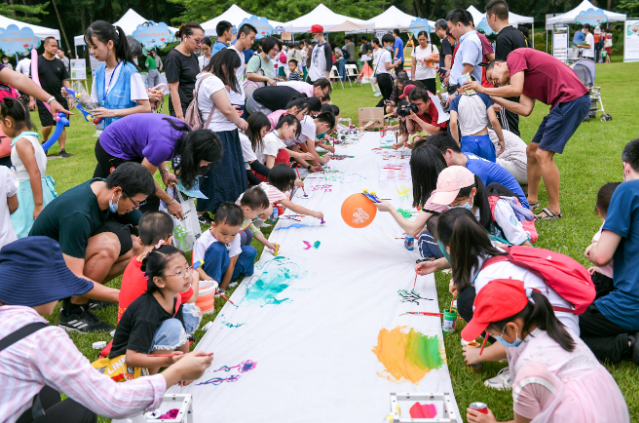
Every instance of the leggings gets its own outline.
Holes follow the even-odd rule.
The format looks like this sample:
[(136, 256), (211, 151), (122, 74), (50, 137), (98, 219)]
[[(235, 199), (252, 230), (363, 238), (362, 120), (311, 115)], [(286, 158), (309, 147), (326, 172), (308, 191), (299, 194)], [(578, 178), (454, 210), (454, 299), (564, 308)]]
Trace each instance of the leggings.
[(34, 419), (32, 415), (32, 407), (25, 411), (16, 423), (55, 423), (59, 422), (72, 423), (97, 423), (97, 415), (93, 412), (82, 405), (69, 398), (62, 401), (58, 392), (48, 386), (44, 386), (38, 395), (39, 400), (45, 415)]
[(382, 73), (377, 75), (377, 81), (382, 97), (378, 103), (376, 107), (385, 107), (385, 101), (390, 99), (393, 89), (393, 81), (391, 75), (387, 73)]

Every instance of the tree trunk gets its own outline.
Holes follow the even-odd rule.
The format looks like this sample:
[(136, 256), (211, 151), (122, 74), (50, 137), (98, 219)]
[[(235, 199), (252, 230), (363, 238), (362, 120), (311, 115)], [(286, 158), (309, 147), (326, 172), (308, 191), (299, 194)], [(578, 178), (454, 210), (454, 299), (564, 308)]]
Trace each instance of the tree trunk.
[(533, 0), (533, 1), (527, 9), (524, 14), (524, 16), (530, 16), (530, 15), (534, 9), (535, 10), (538, 0)]
[(612, 10), (613, 4), (613, 0), (608, 0), (607, 5), (607, 10)]
[(413, 8), (415, 16), (422, 16), (422, 9), (420, 0), (413, 0)]
[(70, 45), (63, 26), (62, 22), (55, 0), (51, 0), (56, 14), (57, 16), (60, 27), (60, 31), (62, 32), (65, 43), (66, 43), (67, 49), (70, 53), (71, 49)]
[(428, 17), (429, 20), (432, 20), (434, 16), (435, 12), (437, 8), (441, 2), (441, 0), (436, 0), (434, 4), (432, 6), (429, 14)]

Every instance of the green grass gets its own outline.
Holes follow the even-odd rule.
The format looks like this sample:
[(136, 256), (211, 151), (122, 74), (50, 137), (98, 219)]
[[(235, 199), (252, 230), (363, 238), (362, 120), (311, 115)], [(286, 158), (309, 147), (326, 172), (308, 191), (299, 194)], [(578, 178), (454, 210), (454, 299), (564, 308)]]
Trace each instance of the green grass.
[[(583, 253), (601, 224), (601, 220), (594, 212), (596, 193), (603, 183), (622, 180), (621, 150), (627, 142), (639, 136), (639, 121), (636, 116), (639, 104), (639, 87), (633, 83), (639, 70), (639, 63), (598, 64), (597, 85), (602, 87), (602, 95), (606, 111), (613, 116), (613, 120), (605, 123), (597, 120), (582, 124), (567, 146), (564, 154), (555, 157), (561, 173), (561, 201), (564, 217), (561, 221), (537, 223), (540, 236), (537, 246), (554, 250), (570, 256), (588, 266)], [(495, 375), (506, 363), (484, 363), (481, 373), (474, 373), (467, 370), (462, 359), (459, 330), (453, 334), (445, 334), (444, 339), (454, 392), (463, 417), (469, 402), (484, 401), (492, 408), (499, 421), (513, 419), (511, 392), (492, 391), (484, 387), (483, 381)], [(71, 158), (50, 160), (47, 172), (56, 179), (58, 194), (89, 179), (95, 167), (93, 127), (74, 115), (67, 139), (67, 151), (75, 155)], [(639, 367), (629, 362), (606, 366), (620, 385), (629, 408), (632, 421), (639, 421)], [(336, 87), (331, 95), (333, 103), (339, 105), (343, 117), (350, 117), (356, 122), (359, 107), (372, 107), (379, 99), (372, 96), (371, 85), (344, 89)], [(520, 119), (521, 136), (527, 143), (532, 139), (541, 120), (548, 110), (547, 106), (538, 103), (531, 117)], [(99, 352), (91, 349), (91, 342), (110, 339), (107, 334), (71, 334), (78, 348), (91, 360), (95, 360)], [(440, 307), (450, 303), (450, 295), (447, 288), (450, 276), (438, 272), (436, 276)], [(116, 308), (98, 312), (98, 316), (115, 327), (117, 317)], [(217, 298), (214, 313), (205, 316), (203, 323), (214, 320), (225, 301)], [(546, 194), (542, 186), (539, 197), (542, 207), (548, 206)], [(56, 323), (59, 316), (59, 307), (49, 321)], [(263, 246), (254, 241), (253, 245), (258, 249), (258, 260)], [(108, 285), (119, 288), (119, 278)], [(199, 329), (196, 333), (197, 340), (202, 338), (203, 332)], [(32, 119), (39, 124), (36, 112)], [(57, 153), (57, 146), (53, 146), (52, 153)], [(264, 233), (268, 237), (270, 228)], [(165, 111), (169, 108), (165, 101)]]

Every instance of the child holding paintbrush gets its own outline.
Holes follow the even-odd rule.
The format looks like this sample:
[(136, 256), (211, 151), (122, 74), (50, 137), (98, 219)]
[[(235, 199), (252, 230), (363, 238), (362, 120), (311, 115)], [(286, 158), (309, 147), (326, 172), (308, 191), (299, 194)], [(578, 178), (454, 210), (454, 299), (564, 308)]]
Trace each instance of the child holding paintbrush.
[(323, 213), (319, 211), (313, 211), (290, 201), (289, 196), (286, 192), (291, 190), (295, 184), (297, 177), (296, 172), (290, 167), (284, 164), (278, 164), (269, 172), (269, 184), (267, 188), (269, 191), (269, 196), (270, 202), (274, 200), (295, 213), (314, 217), (323, 220)]

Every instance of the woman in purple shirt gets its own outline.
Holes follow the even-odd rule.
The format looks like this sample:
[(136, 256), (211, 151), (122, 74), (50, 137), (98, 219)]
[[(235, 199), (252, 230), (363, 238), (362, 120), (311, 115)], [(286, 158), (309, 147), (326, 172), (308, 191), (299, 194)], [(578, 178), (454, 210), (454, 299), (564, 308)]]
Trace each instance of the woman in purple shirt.
[[(180, 181), (188, 190), (197, 185), (197, 178), (208, 171), (211, 164), (218, 161), (222, 156), (222, 146), (217, 136), (211, 131), (204, 129), (194, 131), (185, 123), (179, 119), (167, 115), (146, 113), (127, 116), (108, 126), (100, 136), (96, 144), (95, 153), (98, 162), (93, 176), (106, 178), (113, 169), (126, 162), (137, 162), (147, 168), (152, 175), (159, 169), (165, 186), (174, 186), (178, 181), (177, 177), (168, 170), (167, 161), (171, 161), (175, 173), (179, 175)], [(168, 212), (181, 219), (184, 215), (180, 205), (156, 184), (156, 194), (148, 197), (145, 205), (140, 208), (143, 212), (159, 209), (160, 199), (167, 205)]]

